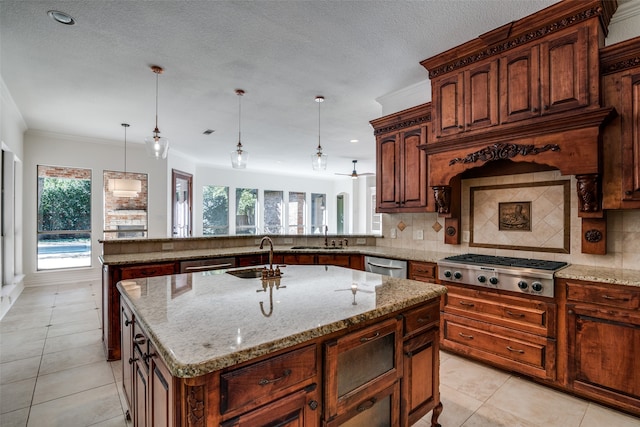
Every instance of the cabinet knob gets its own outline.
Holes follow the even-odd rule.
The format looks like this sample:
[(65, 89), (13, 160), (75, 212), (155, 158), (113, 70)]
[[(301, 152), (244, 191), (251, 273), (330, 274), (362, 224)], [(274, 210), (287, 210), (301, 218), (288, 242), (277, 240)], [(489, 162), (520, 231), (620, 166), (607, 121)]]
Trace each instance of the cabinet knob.
[(533, 107), (531, 110), (532, 113), (536, 113), (538, 112), (538, 108), (537, 107)]
[(138, 360), (137, 358), (130, 358), (129, 357), (128, 362), (130, 365), (134, 363), (134, 362)]
[(630, 196), (634, 193), (631, 191), (627, 190), (626, 192), (625, 190), (625, 195)]
[(462, 125), (457, 126), (460, 128), (458, 129), (462, 129), (465, 127)]
[(570, 309), (569, 311), (568, 309), (568, 314), (573, 315), (574, 313), (574, 311)]
[(124, 324), (126, 325), (124, 326), (128, 326), (134, 323), (132, 322), (134, 321), (131, 321), (127, 319), (128, 320), (125, 320)]
[(547, 109), (548, 111), (550, 107), (549, 106), (549, 105), (544, 105), (544, 107), (543, 107), (546, 112)]
[(309, 407), (313, 410), (316, 410), (318, 408), (319, 404), (316, 400), (312, 400), (308, 403)]

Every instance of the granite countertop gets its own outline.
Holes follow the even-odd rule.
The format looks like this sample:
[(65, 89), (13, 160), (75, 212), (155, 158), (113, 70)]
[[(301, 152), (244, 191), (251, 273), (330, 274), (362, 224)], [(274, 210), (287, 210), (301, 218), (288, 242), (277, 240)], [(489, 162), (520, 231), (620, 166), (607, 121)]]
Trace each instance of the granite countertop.
[(174, 376), (184, 378), (196, 377), (325, 335), (438, 297), (447, 292), (444, 286), (391, 277), (333, 266), (288, 266), (282, 269), (283, 278), (266, 280), (238, 278), (219, 270), (122, 281), (117, 285), (126, 301), (135, 312), (136, 318), (147, 332)]
[(578, 280), (605, 283), (620, 285), (640, 287), (640, 270), (630, 270), (591, 266), (577, 265), (572, 264), (567, 267), (556, 272), (554, 277), (558, 278)]

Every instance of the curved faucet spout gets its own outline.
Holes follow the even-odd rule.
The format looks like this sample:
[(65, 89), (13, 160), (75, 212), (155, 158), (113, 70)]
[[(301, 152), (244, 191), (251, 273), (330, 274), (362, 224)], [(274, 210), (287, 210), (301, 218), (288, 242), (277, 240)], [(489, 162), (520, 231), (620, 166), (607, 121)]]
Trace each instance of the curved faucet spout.
[(273, 242), (271, 238), (267, 236), (264, 236), (261, 240), (259, 249), (263, 249), (264, 243), (266, 241), (269, 243), (270, 247), (269, 254), (269, 258), (270, 272), (273, 272)]

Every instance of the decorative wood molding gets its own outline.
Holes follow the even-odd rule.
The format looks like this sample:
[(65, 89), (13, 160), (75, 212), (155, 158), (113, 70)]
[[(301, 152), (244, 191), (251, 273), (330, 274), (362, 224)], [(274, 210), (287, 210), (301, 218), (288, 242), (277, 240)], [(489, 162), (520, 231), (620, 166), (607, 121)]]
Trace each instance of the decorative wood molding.
[(608, 19), (603, 17), (605, 10), (601, 5), (594, 5), (583, 10), (577, 12), (565, 17), (561, 17), (554, 21), (550, 22), (512, 38), (493, 45), (460, 58), (440, 64), (433, 67), (431, 60), (425, 60), (420, 63), (429, 71), (429, 78), (433, 79), (456, 70), (463, 68), (472, 64), (503, 53), (562, 30), (595, 17), (600, 17), (602, 21), (608, 23)]
[(597, 174), (588, 174), (584, 175), (576, 175), (577, 183), (578, 206), (579, 212), (596, 212), (600, 211), (599, 196), (599, 183)]
[(592, 243), (596, 243), (601, 241), (603, 237), (603, 236), (602, 232), (596, 229), (589, 229), (584, 233), (584, 237), (587, 242)]
[(600, 60), (600, 71), (601, 75), (611, 74), (640, 66), (640, 37), (636, 37), (631, 39), (602, 48), (599, 52)]
[(204, 427), (206, 414), (205, 407), (205, 386), (187, 386), (186, 389), (188, 407), (186, 409), (188, 426), (193, 427)]
[(487, 162), (502, 159), (510, 159), (519, 156), (535, 155), (547, 151), (560, 151), (559, 145), (555, 144), (547, 144), (541, 147), (536, 147), (532, 144), (520, 145), (522, 144), (501, 143), (497, 143), (469, 154), (463, 158), (455, 158), (449, 161), (449, 166), (459, 163), (474, 163), (478, 161)]
[(451, 202), (451, 186), (434, 186), (433, 188), (435, 201), (436, 205), (436, 210), (438, 214), (447, 214), (450, 212)]
[(411, 127), (422, 124), (423, 123), (427, 123), (431, 121), (431, 114), (425, 116), (414, 118), (385, 127), (379, 128), (374, 130), (374, 136), (378, 135), (392, 132)]
[(382, 135), (382, 134), (395, 132), (404, 129), (430, 123), (431, 121), (431, 103), (429, 102), (385, 116), (370, 121), (370, 123), (374, 129), (374, 136)]
[(600, 218), (582, 218), (582, 228), (581, 251), (582, 253), (599, 255), (605, 255), (607, 252), (607, 222), (606, 217)]

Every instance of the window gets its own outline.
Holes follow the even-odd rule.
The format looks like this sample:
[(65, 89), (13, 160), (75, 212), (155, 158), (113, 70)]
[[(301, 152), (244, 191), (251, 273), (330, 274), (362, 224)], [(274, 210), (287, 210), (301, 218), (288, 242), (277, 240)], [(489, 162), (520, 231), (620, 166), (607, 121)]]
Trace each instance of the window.
[(229, 187), (217, 186), (203, 186), (203, 235), (229, 235)]
[(371, 233), (381, 235), (382, 233), (382, 214), (376, 212), (377, 202), (376, 196), (375, 187), (372, 187), (371, 191), (370, 206)]
[(91, 170), (87, 169), (43, 166), (39, 164), (37, 168), (38, 186), (37, 249), (37, 270), (44, 270), (64, 268), (85, 267), (91, 266)]
[[(147, 203), (148, 183), (147, 174), (127, 172), (126, 175), (122, 172), (104, 170), (103, 174), (104, 212), (104, 226), (103, 231), (105, 240), (132, 238), (144, 238), (147, 234), (147, 225), (148, 221), (147, 208)], [(134, 196), (126, 196), (120, 195), (113, 191), (111, 180), (116, 179), (123, 179), (123, 178), (141, 181), (141, 191)]]
[(257, 234), (257, 226), (256, 222), (258, 206), (258, 190), (256, 189), (236, 188), (236, 235), (251, 234)]
[(302, 192), (289, 192), (288, 217), (288, 234), (305, 234), (305, 225), (306, 193)]
[(283, 216), (282, 212), (283, 206), (283, 191), (278, 191), (264, 190), (264, 232), (270, 234), (283, 234)]
[(327, 225), (326, 197), (326, 194), (320, 194), (312, 193), (311, 198), (311, 234), (319, 234), (323, 233), (325, 224)]

